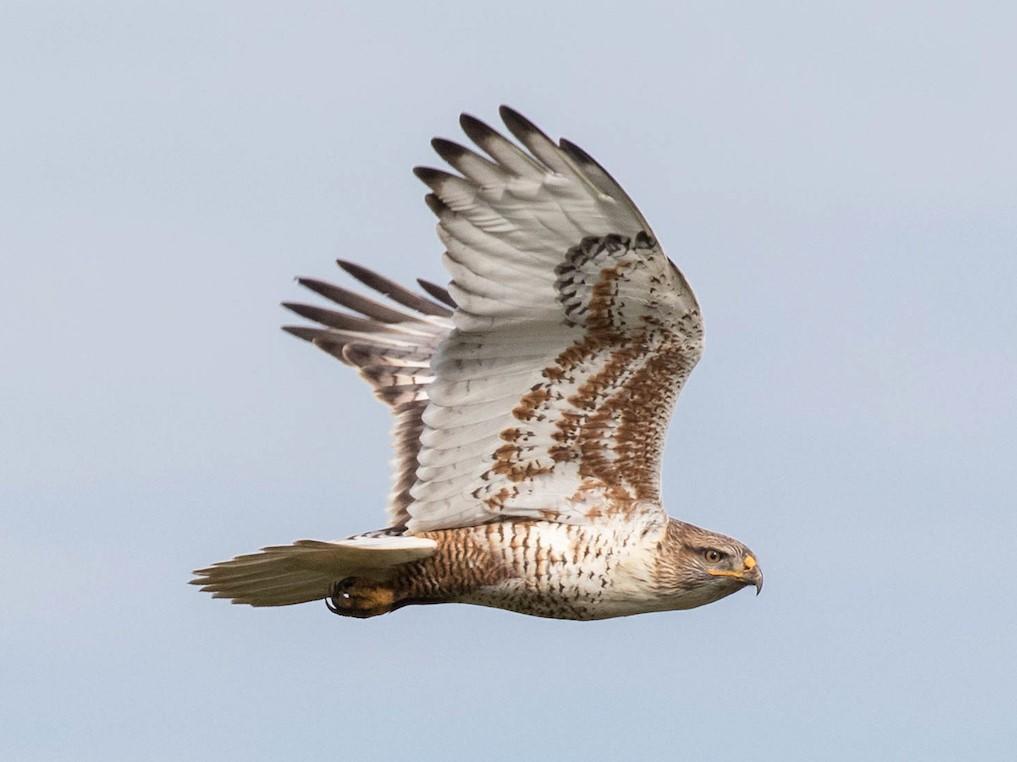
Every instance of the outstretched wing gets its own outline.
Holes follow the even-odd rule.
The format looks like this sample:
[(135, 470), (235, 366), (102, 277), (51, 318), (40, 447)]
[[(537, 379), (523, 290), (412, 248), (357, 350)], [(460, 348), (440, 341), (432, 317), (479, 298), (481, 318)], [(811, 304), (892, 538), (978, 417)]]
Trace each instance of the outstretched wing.
[(462, 117), (463, 130), (492, 160), (448, 141), (434, 141), (435, 149), (459, 174), (420, 168), (416, 173), (434, 193), (428, 200), (439, 221), (438, 233), (446, 248), (445, 263), (453, 278), (449, 291), (457, 305), (452, 334), (442, 342), (431, 365), (436, 377), (428, 389), (417, 475), (409, 508), (411, 530), (467, 525), (507, 515), (580, 522), (607, 513), (627, 513), (640, 501), (659, 500), (659, 460), (666, 426), (678, 391), (702, 352), (702, 325), (697, 302), (683, 277), (662, 252), (641, 214), (617, 183), (584, 152), (565, 140), (557, 145), (518, 113), (503, 107), (502, 119), (526, 152), (471, 116)]
[[(381, 356), (383, 369), (369, 377), (380, 396), (409, 394), (406, 432), (419, 430), (415, 450), (408, 436), (400, 440), (404, 474), (416, 463), (412, 484), (392, 506), (392, 516), (412, 532), (477, 524), (509, 516), (582, 523), (609, 514), (627, 515), (646, 501), (659, 501), (660, 452), (673, 403), (702, 350), (702, 325), (697, 302), (683, 276), (662, 252), (644, 219), (618, 184), (587, 154), (568, 141), (553, 142), (515, 111), (502, 107), (502, 118), (526, 151), (472, 117), (462, 116), (463, 130), (490, 158), (443, 139), (432, 141), (436, 150), (459, 174), (421, 168), (415, 172), (432, 190), (426, 201), (439, 219), (438, 233), (447, 250), (443, 260), (451, 274), (450, 299), (428, 284), (427, 291), (455, 309), (452, 313), (394, 321), (374, 331), (385, 318), (336, 299), (371, 318), (372, 328), (345, 344), (336, 355), (363, 368), (361, 358)], [(304, 310), (302, 314), (333, 328), (326, 335), (306, 336), (325, 349), (332, 334), (351, 331), (346, 322), (328, 322)], [(396, 298), (389, 285), (377, 289)], [(408, 370), (390, 373), (402, 361)]]

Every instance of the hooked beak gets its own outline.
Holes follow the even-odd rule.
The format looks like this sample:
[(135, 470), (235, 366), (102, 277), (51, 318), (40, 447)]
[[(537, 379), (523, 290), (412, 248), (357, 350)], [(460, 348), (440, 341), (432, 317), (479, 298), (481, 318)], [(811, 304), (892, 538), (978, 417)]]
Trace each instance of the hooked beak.
[(746, 578), (755, 586), (757, 597), (760, 593), (763, 586), (763, 575), (755, 559), (751, 554), (745, 557), (744, 565), (746, 570)]
[(758, 564), (753, 556), (747, 555), (744, 560), (742, 571), (714, 570), (707, 569), (707, 572), (714, 576), (727, 576), (755, 586), (757, 596), (761, 592), (763, 585), (763, 576)]
[(755, 571), (753, 583), (756, 589), (756, 593), (757, 597), (760, 594), (763, 587), (763, 576), (761, 572), (757, 567)]

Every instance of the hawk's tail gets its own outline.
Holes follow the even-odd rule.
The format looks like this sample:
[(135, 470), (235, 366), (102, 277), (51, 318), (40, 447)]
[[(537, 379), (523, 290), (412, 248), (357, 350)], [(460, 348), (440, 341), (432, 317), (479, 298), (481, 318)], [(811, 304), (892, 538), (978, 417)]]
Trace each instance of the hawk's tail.
[(232, 602), (260, 606), (282, 606), (324, 599), (330, 595), (333, 584), (345, 578), (356, 576), (381, 581), (390, 577), (397, 566), (434, 555), (437, 544), (430, 538), (404, 536), (367, 536), (329, 542), (316, 540), (299, 540), (290, 545), (267, 547), (256, 553), (240, 556), (194, 571), (195, 577), (191, 582), (217, 598), (229, 598)]

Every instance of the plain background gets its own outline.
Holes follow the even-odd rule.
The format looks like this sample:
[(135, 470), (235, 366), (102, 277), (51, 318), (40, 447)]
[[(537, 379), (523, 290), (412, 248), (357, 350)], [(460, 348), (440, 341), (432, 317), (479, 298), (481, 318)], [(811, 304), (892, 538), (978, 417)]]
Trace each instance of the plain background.
[[(0, 757), (6, 760), (221, 759), (1013, 759), (1015, 730), (1015, 372), (1017, 368), (1016, 14), (1011, 3), (28, 3), (0, 7), (0, 470)], [(665, 457), (665, 499), (673, 515), (739, 537), (757, 551), (768, 580), (762, 597), (742, 593), (700, 610), (592, 623), (553, 622), (471, 607), (420, 607), (366, 622), (338, 620), (321, 604), (268, 611), (229, 606), (185, 585), (192, 568), (267, 544), (378, 528), (388, 487), (388, 415), (351, 371), (282, 332), (280, 301), (309, 298), (291, 279), (298, 274), (344, 281), (332, 260), (348, 257), (406, 282), (418, 275), (444, 281), (432, 220), (410, 166), (437, 163), (426, 142), (434, 134), (457, 138), (460, 110), (494, 121), (501, 101), (588, 149), (622, 181), (696, 289), (707, 321), (707, 352), (680, 401)]]

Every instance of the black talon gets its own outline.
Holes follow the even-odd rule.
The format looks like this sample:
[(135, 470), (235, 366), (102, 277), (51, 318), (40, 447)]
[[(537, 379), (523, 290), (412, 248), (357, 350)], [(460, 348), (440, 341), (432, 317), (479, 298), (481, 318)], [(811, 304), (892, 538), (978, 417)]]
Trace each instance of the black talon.
[(349, 600), (349, 594), (342, 592), (344, 588), (349, 588), (350, 578), (338, 580), (332, 584), (329, 596), (325, 599), (326, 607), (333, 613), (339, 615), (344, 615), (344, 613), (340, 608), (340, 600)]

